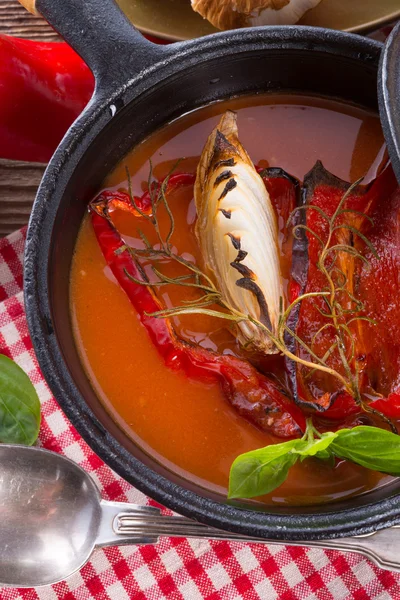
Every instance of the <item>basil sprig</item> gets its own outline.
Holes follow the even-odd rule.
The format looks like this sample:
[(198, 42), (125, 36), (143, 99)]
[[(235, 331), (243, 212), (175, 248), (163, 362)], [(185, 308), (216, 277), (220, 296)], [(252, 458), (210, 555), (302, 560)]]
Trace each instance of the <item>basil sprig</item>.
[(0, 442), (5, 443), (31, 445), (36, 441), (38, 435), (40, 424), (40, 402), (34, 387), (29, 378), (21, 368), (13, 361), (7, 357), (0, 354)]
[(303, 460), (309, 457), (315, 457), (324, 460), (332, 460), (335, 456), (346, 459), (370, 469), (396, 476), (400, 476), (400, 437), (391, 432), (374, 427), (364, 426), (319, 434), (309, 420), (307, 424), (307, 430), (303, 438), (298, 440), (291, 440), (287, 442), (248, 452), (237, 457), (231, 467), (228, 498), (251, 498), (271, 492), (282, 484), (285, 480), (291, 467), (299, 460)]

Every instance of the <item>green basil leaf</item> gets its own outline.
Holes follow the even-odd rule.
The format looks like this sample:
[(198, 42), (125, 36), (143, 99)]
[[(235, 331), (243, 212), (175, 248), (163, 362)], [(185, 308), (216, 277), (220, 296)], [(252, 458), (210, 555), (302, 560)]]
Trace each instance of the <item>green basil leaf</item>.
[(290, 452), (293, 448), (303, 443), (301, 440), (291, 440), (291, 441), (266, 447), (245, 453), (236, 458), (232, 465), (230, 473), (228, 498), (250, 498), (268, 493), (280, 486), (285, 480), (288, 474), (289, 469), (297, 461), (298, 456)]
[(36, 440), (38, 435), (40, 424), (40, 402), (34, 387), (29, 378), (21, 368), (13, 361), (7, 357), (0, 354), (0, 442), (6, 443), (32, 445)]
[(335, 456), (334, 455), (332, 451), (329, 449), (325, 449), (315, 454), (315, 458), (317, 458), (323, 460), (328, 460)]
[(328, 432), (321, 435), (321, 438), (303, 442), (304, 446), (301, 446), (293, 448), (292, 452), (300, 455), (304, 457), (313, 456), (317, 455), (317, 453), (325, 451), (332, 443), (337, 436), (337, 433)]
[(334, 453), (332, 452), (330, 448), (327, 449), (317, 453), (314, 457), (315, 458), (321, 460), (325, 463), (327, 467), (332, 468), (335, 466), (336, 462), (336, 457)]
[(398, 476), (400, 475), (400, 436), (386, 430), (368, 426), (359, 426), (352, 429), (344, 429), (337, 432), (337, 436), (331, 445), (331, 449), (338, 457), (350, 460), (370, 469)]

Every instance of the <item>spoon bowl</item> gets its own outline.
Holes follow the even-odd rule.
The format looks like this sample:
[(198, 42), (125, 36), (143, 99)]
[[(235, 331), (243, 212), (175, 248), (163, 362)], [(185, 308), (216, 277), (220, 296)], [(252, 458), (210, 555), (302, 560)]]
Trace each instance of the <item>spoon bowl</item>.
[(101, 519), (100, 495), (94, 482), (85, 472), (71, 461), (40, 449), (33, 449), (24, 447), (0, 446), (0, 461), (1, 465), (0, 488), (1, 535), (2, 547), (0, 566), (0, 581), (13, 585), (38, 585), (52, 582), (78, 569), (92, 553)]
[[(115, 512), (114, 503), (102, 502), (98, 489), (92, 478), (76, 464), (67, 458), (39, 448), (0, 445), (0, 462), (1, 466), (0, 485), (0, 535), (1, 545), (0, 580), (1, 584), (28, 587), (50, 584), (62, 579), (79, 569), (88, 559), (96, 546), (117, 543), (116, 535), (112, 529), (112, 520), (105, 526), (105, 513)], [(134, 510), (146, 513), (159, 512), (151, 507), (134, 507)], [(118, 508), (124, 507), (125, 512), (133, 506), (117, 504)]]

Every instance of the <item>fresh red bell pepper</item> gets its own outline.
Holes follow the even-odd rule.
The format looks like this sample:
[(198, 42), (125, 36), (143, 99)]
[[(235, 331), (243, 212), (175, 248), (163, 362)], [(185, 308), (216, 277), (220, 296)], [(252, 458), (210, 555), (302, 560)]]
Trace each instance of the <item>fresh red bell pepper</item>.
[[(94, 77), (84, 62), (66, 42), (41, 42), (0, 35), (0, 158), (6, 159), (41, 162), (48, 162), (65, 133), (87, 104), (94, 90)], [(145, 35), (150, 41), (160, 44), (169, 43)]]
[(8, 159), (42, 162), (48, 161), (68, 128), (81, 112), (91, 97), (94, 87), (94, 78), (89, 69), (79, 56), (65, 42), (38, 42), (1, 35), (0, 40), (0, 110), (2, 117), (0, 121), (0, 157)]
[[(184, 342), (177, 338), (168, 319), (152, 317), (148, 314), (159, 311), (162, 307), (150, 288), (134, 282), (128, 275), (145, 282), (143, 271), (138, 263), (127, 250), (121, 251), (125, 244), (113, 224), (109, 209), (117, 208), (137, 214), (127, 194), (124, 202), (121, 193), (114, 201), (111, 194), (107, 192), (99, 195), (90, 205), (92, 223), (100, 247), (107, 262), (120, 286), (124, 290), (134, 307), (141, 321), (168, 368), (183, 372), (190, 378), (202, 381), (219, 381), (225, 395), (238, 412), (262, 429), (280, 437), (292, 437), (300, 435), (305, 429), (305, 417), (275, 383), (257, 371), (250, 363), (245, 360), (228, 355), (222, 355)], [(193, 181), (194, 176), (184, 178), (177, 174), (175, 179), (170, 179), (169, 185), (177, 185)]]

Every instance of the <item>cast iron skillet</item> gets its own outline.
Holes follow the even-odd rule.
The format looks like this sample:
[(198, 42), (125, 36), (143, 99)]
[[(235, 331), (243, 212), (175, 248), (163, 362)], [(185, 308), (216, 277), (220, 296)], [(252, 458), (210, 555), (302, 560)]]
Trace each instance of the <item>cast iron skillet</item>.
[(51, 389), (66, 414), (92, 448), (109, 466), (138, 488), (171, 509), (210, 525), (243, 534), (281, 540), (314, 540), (368, 533), (400, 522), (400, 481), (350, 501), (307, 509), (278, 507), (255, 511), (250, 504), (235, 502), (228, 504), (224, 498), (172, 473), (135, 445), (114, 422), (97, 399), (81, 364), (73, 339), (69, 309), (69, 272), (77, 233), (88, 202), (100, 185), (103, 178), (133, 146), (158, 128), (186, 112), (210, 102), (241, 94), (271, 91), (297, 91), (337, 98), (377, 110), (377, 75), (381, 44), (353, 35), (321, 29), (290, 27), (259, 28), (218, 34), (200, 39), (163, 47), (147, 42), (130, 24), (111, 0), (37, 0), (37, 9), (79, 53), (91, 68), (96, 78), (96, 90), (88, 107), (71, 128), (55, 153), (40, 187), (29, 224), (25, 260), (25, 300), (30, 332), (41, 368)]

